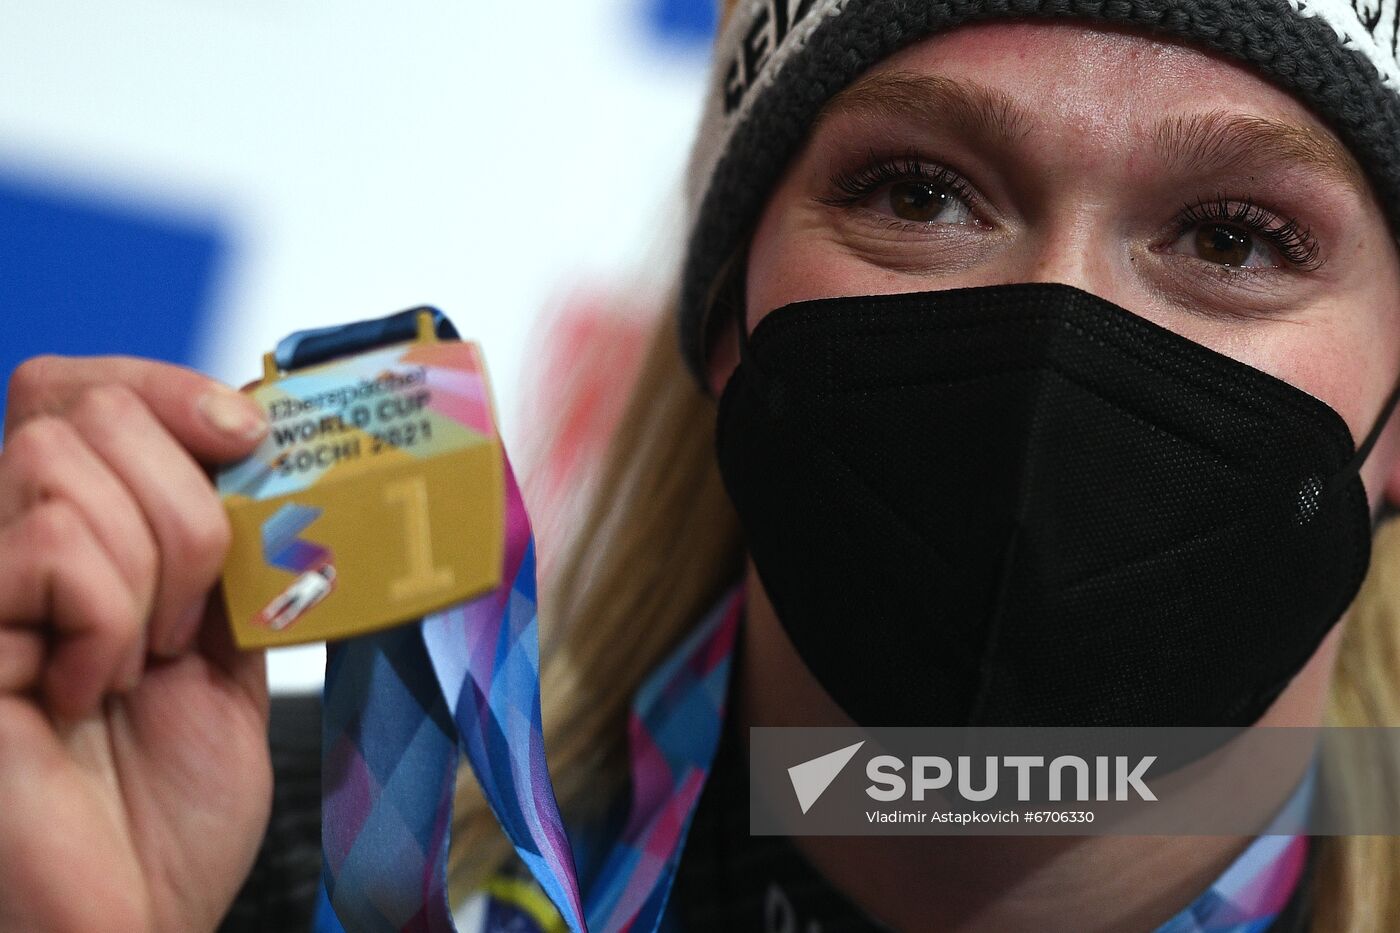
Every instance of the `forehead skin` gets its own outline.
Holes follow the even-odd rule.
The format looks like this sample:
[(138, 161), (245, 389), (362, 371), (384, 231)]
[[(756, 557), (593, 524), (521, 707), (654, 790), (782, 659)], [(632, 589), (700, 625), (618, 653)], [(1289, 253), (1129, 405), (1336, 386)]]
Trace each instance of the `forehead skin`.
[[(1168, 115), (1190, 116), (1218, 111), (1248, 113), (1305, 129), (1331, 144), (1358, 186), (1368, 195), (1360, 170), (1328, 128), (1295, 98), (1239, 65), (1180, 43), (1152, 39), (1124, 29), (1067, 24), (1004, 23), (962, 28), (905, 49), (878, 64), (864, 77), (902, 71), (964, 77), (996, 88), (1009, 101), (1033, 115), (1029, 132), (1046, 129), (1075, 152), (1101, 160), (1129, 159), (1115, 166), (1130, 171), (1140, 167), (1134, 153), (1116, 145), (1092, 145), (1101, 140), (1146, 140)], [(1088, 172), (1103, 167), (1100, 160), (1082, 166)]]
[[(1326, 125), (1297, 100), (1240, 65), (1187, 46), (1123, 31), (1066, 23), (996, 22), (969, 26), (920, 41), (879, 63), (864, 75), (925, 75), (989, 90), (1015, 111), (998, 132), (972, 135), (905, 114), (895, 117), (867, 108), (823, 117), (770, 196), (751, 241), (746, 289), (750, 329), (764, 314), (796, 300), (1032, 281), (1060, 281), (1079, 286), (1316, 395), (1341, 413), (1358, 436), (1367, 429), (1400, 370), (1400, 260), (1382, 210)], [(999, 213), (996, 247), (977, 246), (977, 260), (922, 270), (888, 261), (867, 235), (850, 236), (853, 221), (813, 202), (837, 166), (872, 148), (891, 144), (912, 147), (965, 173)], [(1247, 298), (1268, 312), (1244, 316), (1198, 312), (1220, 289), (1210, 284), (1216, 268), (1174, 262), (1149, 248), (1189, 202), (1219, 194), (1256, 201), (1298, 219), (1321, 242), (1324, 260), (1319, 270), (1270, 278)], [(1183, 156), (1167, 127), (1238, 117), (1300, 129), (1295, 146), (1280, 144), (1255, 160), (1246, 149), (1208, 169)], [(722, 389), (736, 357), (724, 336), (711, 366), (711, 388)], [(1196, 280), (1188, 296), (1160, 287), (1167, 267)], [(898, 247), (902, 259), (918, 247), (906, 238)]]

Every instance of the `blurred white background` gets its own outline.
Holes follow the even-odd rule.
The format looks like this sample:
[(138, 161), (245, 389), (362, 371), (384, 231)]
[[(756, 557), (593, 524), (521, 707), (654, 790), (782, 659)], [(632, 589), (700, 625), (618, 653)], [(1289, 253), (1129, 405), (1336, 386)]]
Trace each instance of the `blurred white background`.
[[(436, 304), (484, 346), (495, 383), (508, 450), (521, 437), (520, 387), (530, 378), (538, 315), (578, 289), (665, 278), (678, 234), (681, 177), (703, 94), (713, 0), (558, 0), (542, 3), (469, 3), (453, 0), (0, 0), (0, 369), (36, 352), (131, 352), (188, 362), (235, 384), (257, 376), (261, 354), (292, 329), (381, 315), (420, 303)], [(321, 682), (322, 651), (311, 648), (276, 652), (270, 667), (275, 689), (315, 688)]]

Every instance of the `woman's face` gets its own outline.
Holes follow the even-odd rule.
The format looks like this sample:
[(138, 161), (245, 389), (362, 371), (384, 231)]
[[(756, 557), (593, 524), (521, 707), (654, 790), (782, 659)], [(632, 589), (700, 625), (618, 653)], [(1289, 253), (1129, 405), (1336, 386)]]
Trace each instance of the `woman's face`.
[[(1400, 260), (1383, 214), (1358, 167), (1330, 131), (1299, 102), (1241, 67), (1192, 49), (1119, 32), (1068, 24), (997, 23), (967, 27), (922, 41), (887, 59), (832, 101), (770, 198), (751, 243), (746, 291), (749, 329), (772, 310), (798, 300), (1024, 282), (1059, 282), (1077, 286), (1319, 397), (1343, 415), (1359, 442), (1400, 375)], [(1400, 431), (1390, 430), (1362, 475), (1375, 505), (1382, 489), (1400, 501)], [(711, 389), (720, 391), (738, 357), (733, 332), (727, 330), (711, 361)]]

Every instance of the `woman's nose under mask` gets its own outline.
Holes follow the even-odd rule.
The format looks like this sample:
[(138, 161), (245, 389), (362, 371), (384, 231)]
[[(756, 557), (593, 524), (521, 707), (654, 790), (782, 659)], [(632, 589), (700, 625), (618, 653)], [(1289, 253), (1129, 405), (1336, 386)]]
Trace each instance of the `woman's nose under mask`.
[(1358, 451), (1345, 421), (1325, 402), (1069, 285), (1031, 284), (802, 302), (772, 312), (741, 343), (741, 361), (719, 401), (718, 460), (763, 585), (798, 654), (833, 699), (861, 725), (1107, 725), (1236, 726), (1256, 723), (1352, 602), (1368, 567), (1372, 526), (1359, 470), (1400, 396), (1393, 395)]

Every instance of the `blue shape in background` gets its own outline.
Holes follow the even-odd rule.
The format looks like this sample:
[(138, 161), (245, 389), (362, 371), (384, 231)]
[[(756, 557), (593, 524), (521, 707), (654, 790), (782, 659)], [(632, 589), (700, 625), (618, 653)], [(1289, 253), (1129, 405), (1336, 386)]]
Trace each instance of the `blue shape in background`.
[(690, 46), (702, 46), (709, 43), (717, 26), (717, 0), (646, 0), (646, 17), (649, 27), (664, 41)]
[(227, 251), (227, 239), (214, 221), (203, 224), (58, 188), (0, 177), (0, 407), (4, 401), (9, 375), (21, 360), (40, 353), (85, 354), (125, 353), (189, 363), (194, 350), (195, 338), (204, 321), (220, 261)]

